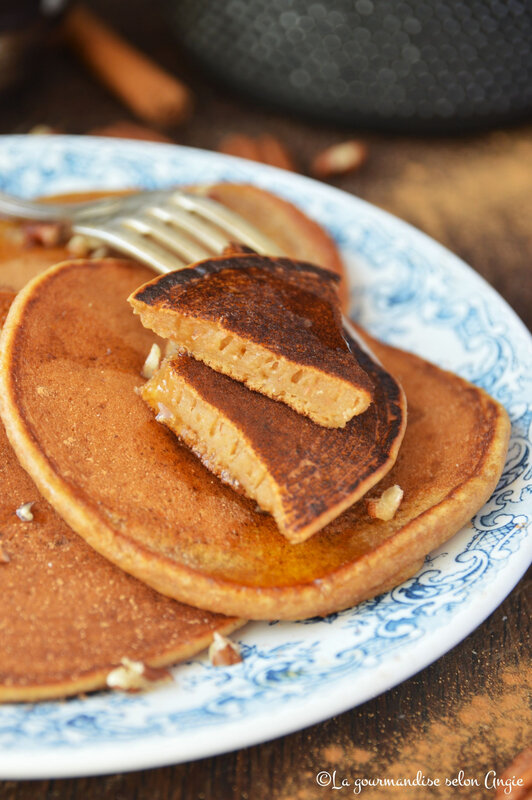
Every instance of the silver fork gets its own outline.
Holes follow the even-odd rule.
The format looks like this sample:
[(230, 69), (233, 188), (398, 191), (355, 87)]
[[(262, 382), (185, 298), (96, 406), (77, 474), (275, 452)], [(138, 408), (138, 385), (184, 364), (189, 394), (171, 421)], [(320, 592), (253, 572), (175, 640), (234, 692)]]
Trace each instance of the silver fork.
[[(249, 246), (259, 254), (274, 256), (287, 255), (268, 237), (239, 215), (202, 194), (193, 194), (174, 189), (148, 191), (122, 196), (110, 196), (100, 200), (77, 203), (40, 203), (25, 200), (0, 192), (0, 215), (46, 222), (63, 222), (68, 224), (73, 232), (92, 237), (152, 267), (156, 272), (163, 273), (182, 269), (194, 262), (220, 253), (232, 241)], [(374, 361), (380, 363), (364, 340), (346, 317), (342, 314), (342, 323), (345, 330)], [(198, 191), (208, 192), (207, 187)]]
[(0, 192), (0, 215), (46, 222), (66, 222), (73, 232), (91, 237), (150, 266), (156, 271), (162, 273), (181, 269), (196, 261), (218, 254), (231, 242), (238, 242), (248, 246), (260, 254), (285, 255), (276, 244), (240, 216), (208, 197), (174, 189), (149, 191), (122, 196), (113, 196), (93, 201), (78, 203), (40, 203), (25, 200)]

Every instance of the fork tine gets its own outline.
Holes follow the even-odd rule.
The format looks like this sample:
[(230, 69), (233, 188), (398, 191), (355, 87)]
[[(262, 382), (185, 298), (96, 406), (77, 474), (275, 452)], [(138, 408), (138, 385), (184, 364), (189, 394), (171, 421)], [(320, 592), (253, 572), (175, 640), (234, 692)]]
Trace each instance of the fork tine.
[(171, 252), (175, 252), (188, 263), (194, 262), (207, 258), (210, 254), (209, 250), (201, 246), (189, 237), (180, 233), (159, 219), (151, 213), (152, 209), (147, 209), (142, 216), (137, 217), (125, 218), (122, 224), (144, 235), (148, 236), (156, 242), (169, 248)]
[(150, 209), (150, 212), (157, 216), (165, 222), (189, 233), (196, 239), (211, 250), (213, 254), (218, 254), (228, 245), (228, 239), (227, 234), (223, 234), (210, 223), (206, 223), (196, 215), (181, 209), (178, 205), (171, 204), (156, 206)]
[(138, 233), (121, 225), (118, 221), (116, 224), (109, 224), (105, 226), (76, 225), (76, 231), (103, 241), (117, 250), (151, 266), (156, 272), (163, 273), (181, 269), (187, 266), (187, 262), (180, 259), (175, 255)]
[(169, 197), (170, 202), (190, 212), (194, 212), (203, 220), (208, 220), (214, 223), (233, 239), (252, 248), (262, 254), (281, 256), (285, 254), (276, 244), (241, 217), (218, 203), (207, 198), (177, 192)]

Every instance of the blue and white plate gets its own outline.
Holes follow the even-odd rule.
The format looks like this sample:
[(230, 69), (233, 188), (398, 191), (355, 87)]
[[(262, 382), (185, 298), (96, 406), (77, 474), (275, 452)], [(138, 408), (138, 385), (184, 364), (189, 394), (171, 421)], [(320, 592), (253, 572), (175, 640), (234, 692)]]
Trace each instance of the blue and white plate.
[(138, 187), (155, 188), (181, 183), (220, 181), (253, 182), (294, 202), (328, 229), (341, 248), (350, 271), (353, 313), (374, 335), (449, 368), (487, 390), (507, 408), (512, 421), (512, 437), (505, 471), (491, 500), (460, 533), (427, 559), (419, 574), (391, 592), (330, 617), (298, 623), (252, 623), (236, 635), (244, 647), (244, 663), (229, 669), (210, 667), (204, 657), (175, 668), (175, 685), (142, 695), (99, 693), (81, 700), (0, 706), (0, 778), (22, 778), (78, 776), (151, 767), (198, 758), (254, 744), (315, 723), (363, 702), (407, 678), (450, 649), (479, 625), (513, 588), (531, 560), (532, 537), (527, 537), (532, 514), (531, 428), (532, 418), (532, 350), (530, 336), (511, 309), (479, 276), (448, 251), (403, 222), (354, 197), (301, 176), (222, 155), (170, 145), (72, 137), (13, 137), (0, 137), (0, 189), (24, 196), (97, 188)]

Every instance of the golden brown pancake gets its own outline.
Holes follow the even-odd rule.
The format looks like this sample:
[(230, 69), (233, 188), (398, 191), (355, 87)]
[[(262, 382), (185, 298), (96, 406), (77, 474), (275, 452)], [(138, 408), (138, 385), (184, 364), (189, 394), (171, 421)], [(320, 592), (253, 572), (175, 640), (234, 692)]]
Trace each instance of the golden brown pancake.
[(350, 337), (345, 334), (350, 350), (364, 367), (374, 385), (374, 402), (366, 412), (351, 419), (344, 428), (327, 428), (320, 426), (286, 406), (256, 392), (187, 355), (179, 355), (167, 360), (140, 392), (157, 416), (157, 420), (170, 428), (200, 457), (205, 466), (227, 483), (256, 501), (261, 509), (272, 513), (281, 532), (293, 543), (302, 542), (325, 526), (361, 497), (390, 470), (397, 456), (406, 425), (406, 407), (404, 395), (397, 382)]
[(168, 431), (157, 423), (134, 389), (142, 383), (140, 372), (152, 338), (131, 313), (125, 298), (150, 275), (147, 269), (125, 261), (104, 260), (57, 265), (20, 292), (9, 313), (2, 340), (2, 416), (16, 454), (45, 496), (72, 527), (111, 561), (165, 594), (209, 610), (260, 619), (302, 618), (348, 607), (414, 572), (425, 554), (453, 535), (487, 501), (502, 470), (510, 426), (504, 409), (481, 390), (415, 356), (374, 342), (370, 344), (387, 369), (401, 381), (410, 404), (409, 424), (397, 462), (380, 486), (398, 483), (405, 497), (393, 521), (371, 520), (362, 499), (315, 536), (298, 545), (289, 544), (271, 517), (256, 512), (255, 504), (223, 485)]
[[(210, 644), (215, 631), (227, 633), (241, 626), (242, 622), (189, 607), (162, 596), (116, 567), (97, 553), (73, 532), (42, 497), (26, 472), (21, 468), (0, 423), (0, 597), (0, 702), (28, 701), (65, 696), (105, 687), (107, 674), (124, 656), (154, 666), (169, 665), (193, 656)], [(25, 522), (18, 518), (15, 510), (32, 501), (33, 521)], [(14, 296), (0, 291), (0, 315)]]
[(365, 412), (372, 399), (372, 384), (343, 337), (341, 313), (336, 285), (339, 279), (329, 271), (295, 260), (230, 252), (226, 255), (201, 261), (188, 268), (156, 277), (135, 291), (129, 299), (135, 313), (139, 314), (143, 325), (164, 338), (171, 339), (180, 351), (192, 355), (213, 369), (244, 383), (248, 388), (284, 403), (321, 426), (343, 427), (353, 416)]

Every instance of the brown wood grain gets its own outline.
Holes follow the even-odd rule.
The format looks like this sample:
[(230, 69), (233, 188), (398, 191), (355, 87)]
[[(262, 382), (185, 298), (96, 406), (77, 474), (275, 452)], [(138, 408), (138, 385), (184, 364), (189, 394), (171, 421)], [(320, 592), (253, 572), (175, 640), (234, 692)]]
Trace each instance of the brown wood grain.
[[(523, 579), (505, 602), (478, 629), (452, 651), (408, 681), (353, 710), (296, 734), (241, 751), (173, 767), (89, 779), (2, 783), (0, 800), (270, 800), (305, 800), (350, 796), (350, 790), (338, 791), (317, 787), (315, 776), (320, 769), (337, 770), (338, 777), (402, 775), (418, 766), (427, 774), (454, 778), (460, 768), (481, 781), (489, 768), (501, 773), (530, 739), (532, 721), (525, 700), (530, 691), (530, 579)], [(333, 184), (378, 204), (417, 226), (460, 255), (495, 287), (528, 325), (532, 328), (532, 127), (522, 127), (448, 139), (374, 135), (298, 119), (254, 105), (207, 81), (176, 50), (161, 8), (151, 3), (149, 18), (143, 0), (130, 1), (126, 16), (121, 0), (99, 0), (90, 4), (134, 43), (190, 84), (198, 99), (195, 114), (187, 124), (170, 132), (178, 142), (215, 150), (223, 137), (234, 132), (254, 136), (270, 133), (281, 139), (305, 167), (321, 148), (360, 135), (369, 145), (369, 158), (359, 172), (336, 179)], [(25, 132), (42, 122), (76, 134), (132, 117), (64, 50), (58, 47), (47, 52), (43, 69), (15, 96), (0, 96), (0, 133)], [(429, 795), (421, 791), (366, 790), (360, 795), (368, 800), (435, 797), (477, 799), (494, 797), (494, 792), (481, 787), (470, 789), (445, 787)]]

